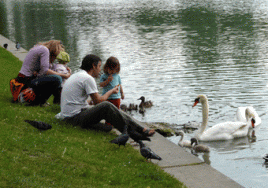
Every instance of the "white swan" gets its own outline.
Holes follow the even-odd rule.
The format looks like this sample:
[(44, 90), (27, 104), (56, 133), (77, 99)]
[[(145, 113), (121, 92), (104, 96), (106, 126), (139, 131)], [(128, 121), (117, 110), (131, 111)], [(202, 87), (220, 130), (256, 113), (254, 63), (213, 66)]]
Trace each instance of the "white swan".
[(252, 127), (254, 127), (254, 122), (255, 122), (254, 118), (254, 114), (249, 110), (251, 109), (247, 109), (245, 113), (248, 121), (246, 123), (244, 122), (226, 122), (217, 124), (210, 128), (206, 130), (205, 131), (208, 121), (208, 111), (209, 113), (208, 101), (207, 97), (204, 95), (199, 95), (195, 100), (193, 107), (197, 105), (200, 102), (202, 104), (202, 108), (203, 120), (200, 128), (197, 133), (195, 137), (199, 140), (204, 141), (209, 141), (228, 140), (233, 139), (237, 137), (242, 137), (247, 136), (249, 127), (250, 127), (250, 121), (251, 119)]
[(255, 122), (255, 128), (259, 126), (261, 123), (261, 119), (255, 109), (251, 106), (246, 106), (248, 107), (238, 107), (235, 118), (236, 121), (247, 122), (247, 120), (245, 114), (247, 108), (253, 113), (255, 117), (254, 116)]
[(205, 153), (210, 152), (210, 151), (209, 147), (198, 143), (197, 139), (195, 138), (191, 138), (192, 152), (192, 154), (194, 150), (196, 153), (201, 153), (199, 152)]
[(190, 141), (188, 140), (183, 140), (184, 138), (184, 132), (182, 131), (178, 131), (176, 134), (179, 136), (181, 136), (180, 141), (179, 139), (178, 145), (182, 147), (186, 147), (191, 148), (192, 146)]

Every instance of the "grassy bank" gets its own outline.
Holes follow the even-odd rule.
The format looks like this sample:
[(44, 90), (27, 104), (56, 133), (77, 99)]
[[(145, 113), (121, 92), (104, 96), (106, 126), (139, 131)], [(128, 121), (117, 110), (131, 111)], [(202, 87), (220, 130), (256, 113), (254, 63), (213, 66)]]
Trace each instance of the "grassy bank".
[[(109, 143), (110, 140), (117, 136), (113, 133), (108, 133), (98, 132), (91, 130), (84, 130), (78, 127), (73, 127), (53, 118), (60, 110), (59, 105), (51, 105), (47, 107), (34, 107), (26, 106), (16, 103), (11, 103), (11, 95), (9, 87), (9, 80), (17, 75), (22, 63), (10, 53), (4, 49), (0, 47), (1, 76), (0, 83), (0, 124), (1, 128), (0, 135), (0, 183), (1, 187), (145, 187), (182, 187), (183, 185), (170, 175), (166, 173), (156, 165), (146, 162), (139, 152), (128, 145), (124, 148)], [(45, 131), (40, 131), (23, 121), (26, 119), (42, 121), (52, 124), (52, 129)], [(50, 105), (52, 103), (50, 98)]]

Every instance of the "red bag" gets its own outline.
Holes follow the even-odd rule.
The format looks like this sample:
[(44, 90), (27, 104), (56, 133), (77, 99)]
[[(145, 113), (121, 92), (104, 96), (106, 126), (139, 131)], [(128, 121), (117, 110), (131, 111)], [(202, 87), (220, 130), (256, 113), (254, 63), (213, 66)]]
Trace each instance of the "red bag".
[(20, 94), (19, 95), (19, 102), (26, 102), (30, 103), (34, 101), (36, 97), (35, 93), (32, 88), (27, 88), (23, 90), (22, 90)]
[(10, 89), (13, 97), (13, 101), (16, 102), (18, 99), (18, 97), (21, 91), (25, 84), (21, 83), (20, 83), (15, 79), (11, 79), (10, 82)]

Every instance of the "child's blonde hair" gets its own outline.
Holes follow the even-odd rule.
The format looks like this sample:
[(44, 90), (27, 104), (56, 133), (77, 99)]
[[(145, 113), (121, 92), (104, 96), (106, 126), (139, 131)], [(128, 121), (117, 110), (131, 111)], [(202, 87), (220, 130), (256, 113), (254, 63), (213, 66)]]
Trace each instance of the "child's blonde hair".
[(115, 57), (112, 56), (108, 58), (104, 66), (104, 68), (103, 68), (105, 73), (108, 74), (108, 69), (112, 70), (116, 69), (116, 73), (119, 73), (120, 71), (120, 65), (119, 60)]

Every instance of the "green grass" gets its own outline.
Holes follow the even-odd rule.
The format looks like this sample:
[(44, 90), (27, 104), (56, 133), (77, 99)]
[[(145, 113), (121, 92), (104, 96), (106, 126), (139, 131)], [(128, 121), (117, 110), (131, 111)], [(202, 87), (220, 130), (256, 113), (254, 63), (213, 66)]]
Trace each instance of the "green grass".
[[(27, 106), (17, 103), (11, 103), (12, 98), (9, 87), (9, 80), (16, 77), (21, 67), (22, 62), (20, 61), (9, 52), (0, 47), (1, 76), (0, 83), (0, 125), (1, 129), (0, 134), (0, 183), (1, 187), (141, 187), (145, 188), (150, 187), (184, 187), (183, 184), (169, 174), (165, 173), (159, 166), (146, 162), (139, 152), (128, 145), (124, 148), (109, 143), (110, 140), (116, 137), (115, 133), (107, 133), (90, 130), (86, 130), (66, 124), (54, 118), (55, 114), (60, 111), (59, 105), (53, 105), (46, 107), (34, 106), (36, 107)], [(40, 131), (23, 121), (26, 119), (42, 121), (52, 124), (52, 129), (45, 131)], [(48, 100), (52, 105), (52, 99)]]

